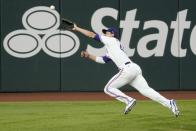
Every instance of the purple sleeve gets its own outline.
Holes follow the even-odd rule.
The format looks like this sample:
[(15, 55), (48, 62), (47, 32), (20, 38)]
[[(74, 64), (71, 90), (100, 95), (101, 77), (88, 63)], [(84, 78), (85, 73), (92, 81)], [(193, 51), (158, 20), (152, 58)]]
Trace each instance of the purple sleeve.
[(106, 56), (102, 56), (103, 59), (105, 63), (107, 63), (112, 60), (110, 58)]
[(101, 40), (99, 35), (97, 33), (94, 38), (95, 40), (100, 42)]

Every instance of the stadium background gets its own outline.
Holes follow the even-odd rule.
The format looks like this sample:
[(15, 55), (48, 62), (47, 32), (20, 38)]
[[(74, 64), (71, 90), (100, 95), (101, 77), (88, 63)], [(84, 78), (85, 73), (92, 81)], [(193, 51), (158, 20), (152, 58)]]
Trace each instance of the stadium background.
[[(24, 29), (22, 22), (22, 17), (25, 11), (33, 7), (40, 6), (46, 6), (55, 5), (57, 10), (61, 16), (66, 17), (76, 22), (81, 26), (91, 30), (91, 18), (93, 13), (98, 9), (105, 7), (110, 7), (118, 10), (118, 21), (110, 17), (105, 17), (102, 21), (105, 26), (112, 26), (119, 27), (120, 21), (125, 19), (126, 12), (130, 10), (137, 9), (136, 20), (140, 20), (140, 25), (138, 29), (134, 29), (130, 43), (130, 47), (136, 48), (139, 40), (143, 37), (150, 34), (157, 33), (156, 29), (143, 30), (144, 21), (155, 20), (160, 20), (166, 22), (169, 28), (164, 55), (165, 56), (159, 57), (153, 56), (144, 58), (139, 55), (137, 50), (131, 59), (140, 65), (143, 71), (144, 76), (152, 87), (156, 90), (170, 91), (175, 90), (196, 90), (196, 69), (195, 71), (196, 63), (195, 55), (190, 46), (190, 36), (195, 24), (196, 17), (194, 5), (195, 1), (193, 0), (147, 0), (149, 1), (141, 0), (94, 0), (84, 0), (79, 5), (77, 0), (73, 0), (69, 1), (65, 0), (19, 0), (15, 1), (11, 0), (1, 0), (1, 20), (0, 28), (1, 30), (1, 66), (0, 64), (1, 72), (1, 82), (0, 92), (21, 92), (54, 91), (102, 91), (104, 86), (113, 75), (117, 73), (116, 67), (111, 64), (103, 65), (97, 64), (90, 61), (86, 61), (80, 58), (80, 51), (86, 49), (88, 43), (94, 47), (100, 48), (102, 46), (95, 43), (95, 41), (88, 39), (81, 35), (76, 33), (80, 40), (80, 49), (73, 55), (66, 58), (54, 58), (45, 54), (42, 50), (37, 54), (29, 58), (21, 59), (12, 56), (5, 51), (3, 47), (3, 41), (6, 35), (15, 30)], [(187, 17), (186, 19), (191, 22), (190, 29), (184, 30), (182, 42), (182, 48), (187, 50), (186, 57), (174, 57), (170, 52), (172, 38), (174, 33), (172, 29), (170, 29), (171, 21), (176, 21), (177, 12), (188, 9)], [(152, 41), (149, 48), (153, 48), (156, 44), (156, 41)], [(126, 86), (125, 85), (124, 90), (134, 90)]]

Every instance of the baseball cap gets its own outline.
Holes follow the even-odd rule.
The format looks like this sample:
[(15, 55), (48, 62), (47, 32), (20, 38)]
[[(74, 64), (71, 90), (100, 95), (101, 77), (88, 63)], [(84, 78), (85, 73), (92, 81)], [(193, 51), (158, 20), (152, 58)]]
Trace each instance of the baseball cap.
[(116, 28), (112, 27), (111, 27), (107, 29), (102, 29), (102, 31), (105, 35), (107, 31), (108, 32), (110, 32), (115, 35), (113, 36), (116, 38), (118, 38), (118, 32)]

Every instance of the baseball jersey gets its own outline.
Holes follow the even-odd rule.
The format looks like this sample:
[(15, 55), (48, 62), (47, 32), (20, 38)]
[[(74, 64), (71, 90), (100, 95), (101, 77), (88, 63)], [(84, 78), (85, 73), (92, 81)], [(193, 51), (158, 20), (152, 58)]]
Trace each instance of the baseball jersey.
[(96, 34), (96, 35), (94, 39), (101, 42), (105, 45), (107, 51), (107, 55), (103, 57), (104, 62), (105, 61), (109, 61), (111, 59), (116, 65), (119, 69), (122, 69), (125, 64), (129, 62), (131, 63), (132, 62), (127, 55), (122, 49), (122, 45), (121, 45), (119, 40), (113, 37), (109, 37), (102, 35)]

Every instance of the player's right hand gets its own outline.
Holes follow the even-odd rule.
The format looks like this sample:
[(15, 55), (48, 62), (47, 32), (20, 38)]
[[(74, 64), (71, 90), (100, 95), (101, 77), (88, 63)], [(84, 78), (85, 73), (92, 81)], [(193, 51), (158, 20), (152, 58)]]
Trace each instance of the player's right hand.
[(82, 57), (86, 58), (89, 57), (89, 53), (86, 51), (81, 51), (81, 57)]

